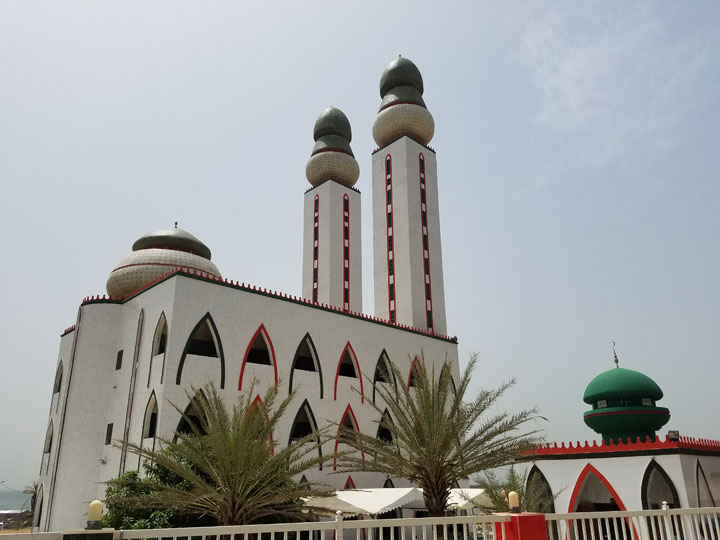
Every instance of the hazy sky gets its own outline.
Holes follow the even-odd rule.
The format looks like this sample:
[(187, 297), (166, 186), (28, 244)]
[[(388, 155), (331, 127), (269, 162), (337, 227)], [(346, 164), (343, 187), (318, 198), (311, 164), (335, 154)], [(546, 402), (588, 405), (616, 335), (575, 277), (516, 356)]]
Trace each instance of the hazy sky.
[(718, 392), (720, 377), (720, 177), (720, 2), (617, 1), (373, 2), (0, 1), (0, 239), (3, 250), (0, 357), (0, 480), (19, 488), (37, 477), (61, 332), (73, 323), (82, 297), (104, 293), (108, 273), (142, 234), (179, 223), (213, 249), (213, 259), (226, 277), (299, 295), (301, 287), (302, 202), (314, 120), (327, 105), (339, 106), (351, 120), (363, 199), (364, 310), (372, 314), (371, 187), (372, 123), (380, 102), (378, 82), (385, 65), (400, 53), (416, 62), (424, 77), (426, 104), (435, 118), (443, 248), (449, 333), (459, 336), (461, 362), (476, 350), (482, 361), (474, 380), (476, 388), (493, 386), (514, 375), (519, 383), (504, 402), (509, 409), (537, 404), (549, 420), (545, 425), (549, 440), (584, 440), (594, 435), (582, 422), (584, 387), (595, 374), (612, 367), (609, 340), (615, 339), (622, 366), (647, 372), (662, 386), (672, 417), (668, 426), (684, 434), (720, 439)]

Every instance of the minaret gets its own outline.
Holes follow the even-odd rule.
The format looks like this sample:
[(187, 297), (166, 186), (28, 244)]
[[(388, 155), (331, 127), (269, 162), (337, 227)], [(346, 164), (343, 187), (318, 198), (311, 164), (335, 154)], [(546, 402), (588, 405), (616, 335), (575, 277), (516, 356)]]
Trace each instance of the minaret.
[(361, 237), (360, 192), (353, 187), (359, 176), (359, 168), (350, 146), (352, 135), (349, 121), (340, 109), (330, 107), (319, 116), (314, 127), (314, 139), (316, 143), (306, 167), (306, 176), (312, 187), (305, 193), (304, 214), (303, 278), (302, 295), (316, 303), (328, 304), (347, 311), (362, 312)]
[(446, 323), (436, 164), (436, 153), (427, 146), (434, 133), (434, 121), (423, 100), (423, 81), (419, 70), (410, 60), (400, 57), (391, 62), (383, 73), (380, 82), (381, 105), (373, 126), (373, 136), (379, 147), (373, 154), (372, 176), (373, 188), (375, 315), (395, 322), (443, 334), (447, 332)]

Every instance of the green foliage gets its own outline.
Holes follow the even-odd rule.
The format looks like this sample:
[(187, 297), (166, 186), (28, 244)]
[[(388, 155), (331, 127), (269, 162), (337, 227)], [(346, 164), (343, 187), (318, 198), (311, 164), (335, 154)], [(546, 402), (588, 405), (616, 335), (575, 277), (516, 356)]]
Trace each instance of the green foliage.
[(505, 512), (509, 510), (507, 494), (514, 490), (519, 497), (520, 510), (524, 512), (532, 512), (549, 513), (553, 512), (555, 498), (559, 495), (561, 491), (553, 494), (547, 484), (537, 475), (531, 476), (529, 483), (527, 472), (519, 474), (512, 465), (502, 478), (496, 471), (487, 471), (475, 479), (477, 486), (486, 489), (485, 493), (491, 502), (491, 506), (482, 509), (488, 512)]
[[(345, 471), (369, 471), (406, 479), (423, 488), (426, 507), (431, 516), (444, 516), (450, 488), (476, 473), (508, 464), (522, 451), (537, 445), (541, 441), (537, 430), (520, 431), (531, 421), (539, 417), (535, 409), (525, 410), (515, 413), (491, 412), (502, 395), (514, 384), (513, 380), (494, 390), (483, 390), (474, 398), (466, 401), (465, 396), (478, 358), (473, 354), (455, 389), (451, 376), (451, 365), (446, 362), (439, 374), (425, 365), (424, 357), (414, 373), (414, 385), (410, 388), (400, 382), (397, 392), (390, 383), (374, 383), (374, 390), (382, 398), (371, 404), (381, 416), (379, 423), (392, 437), (377, 437), (373, 434), (341, 430), (338, 435), (341, 441), (357, 451), (337, 457), (340, 468)], [(398, 381), (406, 380), (396, 365), (391, 364), (392, 376)], [(365, 452), (364, 460), (359, 451)], [(389, 415), (384, 414), (386, 406)]]
[[(153, 463), (148, 470), (149, 484), (139, 479), (138, 483), (128, 482), (129, 491), (116, 498), (121, 504), (140, 512), (135, 521), (152, 519), (172, 521), (177, 515), (187, 519), (205, 518), (218, 525), (233, 525), (292, 519), (308, 519), (301, 498), (328, 494), (310, 483), (296, 483), (292, 478), (321, 463), (326, 459), (318, 456), (318, 446), (326, 436), (323, 432), (314, 432), (281, 449), (272, 442), (272, 435), (295, 394), (279, 401), (274, 387), (267, 390), (261, 401), (254, 400), (254, 383), (229, 410), (214, 385), (209, 385), (188, 395), (194, 403), (195, 410), (191, 416), (175, 407), (183, 416), (189, 427), (190, 433), (176, 433), (173, 439), (159, 439), (165, 449), (158, 451), (128, 443), (128, 450)], [(171, 512), (157, 514), (153, 511)]]

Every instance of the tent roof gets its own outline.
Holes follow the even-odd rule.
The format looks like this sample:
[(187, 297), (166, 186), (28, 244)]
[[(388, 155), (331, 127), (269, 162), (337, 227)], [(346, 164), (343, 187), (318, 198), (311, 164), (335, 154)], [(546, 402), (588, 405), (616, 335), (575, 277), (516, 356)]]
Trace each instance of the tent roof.
[(485, 489), (475, 488), (454, 488), (450, 490), (450, 495), (448, 499), (448, 506), (451, 508), (468, 509), (474, 507), (487, 506), (491, 506), (488, 496), (484, 494)]
[(308, 506), (343, 512), (349, 514), (359, 514), (374, 515), (386, 512), (414, 503), (423, 503), (422, 491), (417, 488), (371, 488), (369, 489), (339, 490), (331, 497), (313, 497), (305, 502)]

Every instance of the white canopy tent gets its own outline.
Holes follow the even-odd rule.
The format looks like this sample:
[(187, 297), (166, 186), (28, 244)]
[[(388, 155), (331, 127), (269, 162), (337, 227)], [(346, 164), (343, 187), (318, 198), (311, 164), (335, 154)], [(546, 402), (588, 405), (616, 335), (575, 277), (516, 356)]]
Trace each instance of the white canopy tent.
[(448, 499), (448, 507), (455, 510), (467, 510), (473, 508), (491, 507), (492, 506), (491, 502), (484, 489), (476, 488), (453, 488)]
[(339, 510), (348, 515), (378, 515), (399, 508), (411, 505), (421, 509), (424, 505), (422, 491), (417, 488), (368, 488), (370, 489), (338, 490), (332, 497), (313, 497), (306, 500), (306, 506), (325, 509), (334, 512)]

